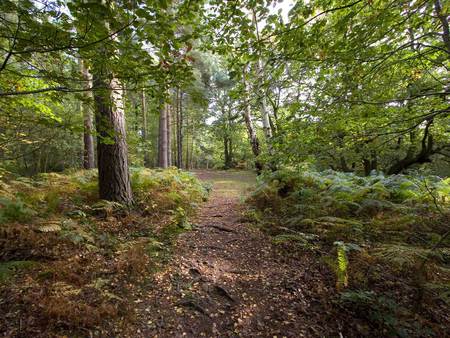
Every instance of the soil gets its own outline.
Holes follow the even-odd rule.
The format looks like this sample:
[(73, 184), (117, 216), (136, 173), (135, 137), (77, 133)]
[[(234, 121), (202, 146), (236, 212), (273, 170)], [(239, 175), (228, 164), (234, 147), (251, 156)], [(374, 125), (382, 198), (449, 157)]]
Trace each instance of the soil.
[(121, 334), (133, 337), (339, 337), (346, 318), (335, 314), (330, 299), (334, 298), (333, 277), (317, 263), (318, 258), (309, 253), (301, 253), (273, 244), (271, 239), (253, 225), (247, 222), (243, 216), (245, 205), (243, 201), (248, 187), (254, 184), (255, 176), (247, 172), (196, 171), (198, 178), (213, 183), (212, 195), (192, 221), (194, 229), (181, 235), (178, 240), (172, 258), (164, 270), (157, 272), (147, 288), (138, 298), (135, 325)]

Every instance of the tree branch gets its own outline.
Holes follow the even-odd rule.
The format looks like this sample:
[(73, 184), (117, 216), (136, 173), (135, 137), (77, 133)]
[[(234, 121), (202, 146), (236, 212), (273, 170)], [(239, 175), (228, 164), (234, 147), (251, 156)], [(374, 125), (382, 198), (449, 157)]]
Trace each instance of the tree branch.
[(5, 59), (0, 67), (0, 72), (4, 70), (10, 58), (13, 54), (14, 49), (17, 41), (18, 34), (20, 27), (21, 18), (19, 15), (18, 18), (17, 27), (13, 37), (13, 41), (9, 51), (6, 56)]

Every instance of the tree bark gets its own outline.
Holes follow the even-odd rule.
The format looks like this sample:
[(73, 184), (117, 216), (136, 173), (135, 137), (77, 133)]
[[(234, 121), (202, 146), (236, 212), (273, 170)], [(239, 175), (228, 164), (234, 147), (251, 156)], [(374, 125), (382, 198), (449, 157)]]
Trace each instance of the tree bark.
[(436, 14), (442, 25), (443, 32), (442, 35), (442, 39), (446, 48), (448, 53), (450, 54), (450, 31), (448, 19), (444, 13), (442, 13), (442, 8), (440, 0), (435, 0), (434, 6)]
[(262, 65), (261, 60), (258, 60), (256, 70), (258, 82), (258, 86), (257, 90), (258, 98), (260, 102), (261, 110), (261, 114), (264, 134), (268, 145), (269, 154), (273, 155), (272, 154), (271, 140), (273, 135), (271, 126), (269, 113), (267, 107), (265, 96), (261, 88), (261, 84), (263, 80), (262, 77)]
[(229, 151), (230, 163), (231, 167), (235, 167), (234, 159), (234, 155), (232, 139), (231, 137), (228, 142), (229, 142), (229, 147), (228, 145)]
[(100, 70), (94, 71), (94, 80), (95, 88), (100, 88), (94, 91), (94, 100), (96, 108), (97, 146), (99, 179), (99, 197), (102, 199), (119, 202), (127, 205), (132, 204), (133, 200), (128, 165), (128, 153), (126, 139), (125, 119), (123, 107), (123, 101), (120, 82), (111, 75)]
[(182, 168), (183, 164), (183, 109), (182, 105), (183, 93), (177, 87), (177, 142), (177, 166), (178, 168)]
[(146, 91), (142, 90), (141, 95), (141, 106), (143, 122), (142, 131), (142, 138), (144, 146), (144, 166), (146, 167), (150, 167), (150, 155), (148, 147), (148, 133), (147, 108), (145, 92)]
[(195, 158), (196, 160), (195, 143), (196, 141), (194, 127), (192, 124), (192, 131), (191, 148), (190, 166), (191, 169), (195, 169)]
[(159, 157), (158, 166), (161, 168), (168, 168), (168, 152), (167, 145), (168, 147), (167, 137), (168, 133), (167, 132), (167, 104), (163, 102), (160, 112), (159, 125)]
[(222, 115), (226, 117), (226, 122), (225, 120), (226, 127), (224, 131), (224, 135), (223, 139), (224, 145), (224, 169), (228, 169), (233, 167), (233, 158), (232, 137), (231, 133), (232, 127), (232, 122), (231, 109), (229, 109), (225, 111), (226, 107), (222, 107), (223, 111)]
[(251, 111), (249, 96), (249, 88), (248, 84), (246, 80), (246, 66), (243, 69), (243, 79), (245, 91), (244, 98), (244, 102), (243, 117), (245, 122), (252, 151), (255, 157), (255, 166), (258, 173), (262, 170), (262, 165), (258, 159), (258, 157), (260, 154), (260, 150), (259, 141), (256, 134), (253, 123), (253, 117)]
[(378, 166), (377, 154), (376, 151), (371, 151), (370, 157), (368, 160), (367, 158), (363, 159), (363, 163), (365, 176), (369, 176), (373, 170), (377, 170)]
[[(257, 80), (257, 84), (256, 93), (258, 96), (258, 102), (260, 103), (261, 113), (263, 128), (264, 133), (268, 147), (269, 154), (272, 156), (273, 152), (271, 144), (272, 135), (273, 137), (272, 128), (270, 122), (269, 112), (267, 106), (265, 95), (262, 90), (263, 76), (263, 68), (262, 61), (259, 55), (256, 64), (255, 71)], [(256, 34), (257, 39), (258, 43), (260, 39), (259, 30), (256, 15), (256, 13), (253, 9), (252, 14), (252, 19)]]
[(230, 140), (229, 136), (225, 135), (223, 140), (224, 142), (224, 167), (225, 169), (229, 169), (233, 166), (232, 164), (233, 160), (232, 157), (232, 148), (231, 150), (232, 145), (231, 138)]
[(434, 148), (434, 141), (430, 129), (434, 119), (429, 119), (426, 123), (421, 143), (421, 148), (419, 153), (415, 155), (415, 148), (413, 144), (408, 150), (406, 155), (403, 159), (399, 160), (390, 167), (387, 172), (388, 175), (398, 174), (415, 164), (420, 164), (432, 162), (431, 156), (440, 150)]
[(167, 108), (167, 120), (166, 118), (167, 125), (166, 130), (167, 128), (167, 137), (166, 135), (167, 141), (167, 163), (169, 167), (172, 166), (172, 150), (171, 152), (172, 146), (171, 138), (172, 130), (172, 115), (173, 105), (168, 105)]
[(186, 148), (185, 167), (186, 170), (189, 170), (190, 157), (189, 134), (189, 118), (187, 115), (186, 120), (186, 126), (185, 124), (186, 136), (185, 140)]
[[(95, 168), (95, 160), (94, 139), (93, 135), (94, 129), (93, 114), (90, 106), (90, 102), (85, 102), (85, 100), (82, 104), (83, 120), (84, 126), (83, 141), (84, 145), (83, 156), (83, 169), (90, 169)], [(92, 77), (88, 69), (85, 65), (81, 59), (80, 64), (81, 68), (82, 76), (85, 82), (85, 89), (92, 88)], [(85, 95), (87, 100), (93, 96), (88, 90)]]

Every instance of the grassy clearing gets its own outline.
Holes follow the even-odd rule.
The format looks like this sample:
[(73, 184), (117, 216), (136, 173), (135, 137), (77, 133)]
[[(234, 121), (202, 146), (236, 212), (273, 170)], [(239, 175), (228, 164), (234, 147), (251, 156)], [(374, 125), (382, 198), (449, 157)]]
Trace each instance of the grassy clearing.
[(224, 170), (222, 171), (205, 171), (193, 172), (201, 179), (209, 183), (210, 186), (214, 186), (214, 193), (226, 197), (243, 197), (249, 194), (250, 189), (254, 187), (255, 183), (255, 173), (250, 171), (236, 170)]
[(141, 286), (151, 282), (152, 272), (164, 265), (170, 255), (172, 246), (178, 234), (191, 228), (187, 218), (195, 211), (198, 204), (207, 198), (208, 190), (193, 175), (176, 169), (154, 170), (136, 168), (132, 170), (132, 182), (136, 203), (132, 208), (126, 208), (120, 204), (99, 200), (97, 194), (96, 171), (80, 171), (64, 174), (44, 174), (32, 179), (19, 178), (0, 183), (0, 240), (2, 244), (0, 254), (1, 330), (11, 336), (29, 335), (50, 336), (69, 334), (83, 336), (91, 334), (102, 335), (103, 329), (120, 335), (120, 330), (134, 319), (130, 306)]
[(262, 228), (273, 236), (274, 243), (291, 250), (312, 252), (334, 272), (339, 296), (336, 301), (341, 310), (351, 312), (355, 317), (364, 319), (365, 323), (360, 329), (362, 334), (377, 332), (381, 335), (433, 336), (443, 334), (448, 318), (448, 307), (450, 303), (450, 239), (448, 235), (450, 220), (450, 179), (443, 180), (436, 176), (376, 175), (365, 177), (332, 171), (318, 172), (306, 167), (282, 170), (264, 175), (248, 201), (255, 207), (249, 214)]

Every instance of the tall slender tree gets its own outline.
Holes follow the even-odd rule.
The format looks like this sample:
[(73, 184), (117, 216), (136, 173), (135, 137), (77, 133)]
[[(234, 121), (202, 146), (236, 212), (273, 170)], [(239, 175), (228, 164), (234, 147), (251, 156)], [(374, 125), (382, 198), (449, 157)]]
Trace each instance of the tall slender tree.
[(166, 139), (167, 137), (167, 163), (169, 167), (172, 166), (172, 150), (171, 152), (172, 146), (172, 118), (173, 104), (168, 104), (167, 108), (167, 112), (166, 121), (167, 125), (166, 129), (167, 133)]
[[(261, 114), (263, 129), (266, 140), (268, 147), (269, 152), (272, 156), (272, 147), (271, 142), (273, 131), (270, 122), (270, 117), (269, 112), (266, 101), (266, 96), (263, 90), (263, 86), (262, 85), (264, 81), (263, 66), (263, 61), (261, 56), (259, 52), (257, 52), (257, 60), (255, 66), (255, 76), (257, 80), (257, 84), (255, 90), (257, 97), (257, 102), (259, 103)], [(256, 37), (256, 41), (259, 46), (260, 43), (260, 36), (258, 24), (257, 15), (255, 10), (253, 7), (252, 12), (252, 21), (254, 28)]]
[(161, 168), (168, 168), (168, 140), (167, 135), (168, 137), (167, 126), (167, 104), (164, 102), (162, 102), (160, 110), (159, 123), (158, 155), (158, 166)]
[(176, 102), (177, 110), (176, 116), (177, 136), (177, 166), (178, 168), (182, 168), (183, 164), (183, 94), (182, 90), (179, 89), (181, 88), (177, 88), (177, 98)]
[(148, 141), (148, 131), (147, 110), (147, 102), (144, 88), (141, 92), (141, 99), (142, 121), (143, 124), (142, 129), (142, 139), (144, 146), (144, 166), (149, 168), (150, 164), (150, 155)]
[(247, 65), (243, 67), (242, 79), (244, 90), (244, 94), (242, 114), (245, 122), (252, 151), (255, 157), (255, 167), (259, 173), (262, 169), (262, 165), (258, 158), (260, 154), (260, 144), (256, 132), (254, 125), (252, 112), (251, 109), (250, 96), (249, 91), (250, 93), (250, 88), (249, 84), (247, 80)]
[(94, 131), (94, 126), (92, 108), (92, 103), (88, 100), (92, 98), (92, 94), (89, 90), (92, 86), (92, 76), (89, 71), (84, 62), (80, 58), (80, 66), (82, 74), (83, 79), (85, 83), (85, 89), (88, 89), (85, 93), (85, 100), (83, 100), (82, 105), (83, 116), (84, 126), (83, 141), (84, 145), (83, 156), (83, 165), (84, 169), (90, 169), (95, 168), (95, 160), (94, 137), (93, 135)]

